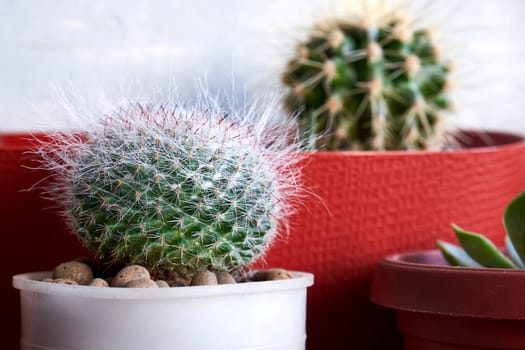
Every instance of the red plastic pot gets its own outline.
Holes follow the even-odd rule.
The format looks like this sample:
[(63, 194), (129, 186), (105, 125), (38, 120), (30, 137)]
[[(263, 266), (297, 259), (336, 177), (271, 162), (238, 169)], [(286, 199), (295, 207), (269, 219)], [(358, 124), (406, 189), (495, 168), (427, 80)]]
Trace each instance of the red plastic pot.
[(370, 285), (376, 263), (385, 256), (398, 252), (434, 248), (436, 239), (454, 239), (450, 224), (454, 222), (461, 226), (484, 233), (498, 244), (502, 244), (503, 231), (501, 219), (506, 204), (525, 188), (525, 143), (522, 136), (505, 133), (488, 133), (480, 135), (466, 131), (461, 139), (467, 141), (464, 149), (438, 152), (324, 152), (312, 153), (304, 160), (304, 185), (320, 198), (311, 196), (292, 218), (290, 235), (274, 245), (265, 259), (264, 266), (280, 266), (294, 270), (308, 271), (315, 274), (317, 284), (309, 290), (307, 315), (308, 349), (401, 349), (400, 337), (395, 325), (394, 312), (369, 303)]
[[(0, 215), (2, 223), (1, 234), (1, 241), (3, 248), (0, 258), (1, 292), (0, 297), (3, 305), (1, 317), (1, 322), (4, 326), (0, 329), (0, 338), (5, 349), (17, 349), (20, 336), (20, 316), (18, 291), (12, 288), (11, 281), (14, 274), (51, 268), (64, 261), (86, 254), (77, 239), (68, 232), (57, 212), (51, 208), (52, 202), (42, 199), (40, 190), (26, 191), (38, 182), (50, 175), (46, 171), (28, 169), (37, 165), (36, 159), (26, 152), (34, 150), (34, 141), (29, 141), (34, 137), (29, 134), (0, 134)], [(46, 135), (36, 135), (43, 139)]]
[(398, 325), (403, 334), (404, 350), (480, 350), (484, 349), (497, 350), (525, 350), (525, 301), (522, 294), (525, 289), (525, 271), (521, 270), (451, 267), (446, 264), (438, 250), (391, 255), (379, 263), (371, 290), (371, 300), (376, 303), (397, 310)]

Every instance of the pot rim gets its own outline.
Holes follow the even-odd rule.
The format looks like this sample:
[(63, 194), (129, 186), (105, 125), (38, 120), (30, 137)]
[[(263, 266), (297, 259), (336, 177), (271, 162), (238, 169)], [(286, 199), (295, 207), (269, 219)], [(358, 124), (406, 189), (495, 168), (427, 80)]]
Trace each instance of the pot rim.
[(483, 137), (488, 139), (493, 138), (506, 138), (510, 141), (507, 142), (484, 146), (466, 147), (448, 150), (440, 150), (386, 151), (355, 151), (351, 150), (331, 151), (311, 151), (302, 153), (318, 155), (324, 157), (360, 156), (379, 157), (393, 157), (406, 156), (410, 157), (417, 156), (424, 156), (442, 154), (459, 154), (482, 153), (492, 153), (501, 150), (525, 146), (525, 135), (513, 132), (496, 130), (487, 130), (459, 129), (455, 134), (474, 135), (483, 135)]
[(423, 250), (394, 254), (386, 257), (379, 263), (381, 264), (388, 265), (396, 268), (398, 266), (405, 269), (412, 270), (426, 270), (447, 271), (454, 274), (454, 273), (481, 275), (490, 275), (494, 274), (498, 275), (503, 274), (505, 275), (510, 274), (521, 274), (525, 275), (525, 269), (493, 268), (489, 268), (483, 267), (477, 268), (461, 266), (454, 266), (442, 264), (432, 264), (413, 261), (418, 260), (423, 255), (432, 256), (438, 255), (441, 256), (441, 252), (437, 249), (433, 249), (431, 250)]
[[(376, 304), (402, 311), (417, 312), (453, 316), (513, 320), (525, 320), (525, 299), (521, 296), (525, 286), (525, 269), (480, 268), (446, 266), (440, 251), (436, 249), (419, 251), (390, 255), (378, 263), (374, 276), (369, 299)], [(424, 261), (438, 261), (430, 263)]]
[[(468, 147), (444, 151), (443, 150), (403, 151), (326, 151), (302, 152), (308, 154), (312, 153), (327, 156), (339, 156), (343, 155), (364, 156), (379, 156), (390, 155), (394, 156), (405, 155), (421, 155), (449, 153), (455, 154), (468, 153), (476, 153), (493, 152), (500, 149), (510, 148), (522, 145), (525, 145), (525, 134), (501, 130), (486, 130), (464, 129), (458, 129), (455, 134), (478, 135), (484, 135), (488, 140), (492, 137), (506, 137), (511, 141), (500, 144), (472, 147)], [(0, 149), (9, 150), (26, 150), (35, 144), (34, 138), (39, 139), (45, 139), (57, 131), (48, 131), (50, 132), (40, 131), (30, 131), (0, 132)]]
[(306, 272), (290, 271), (295, 277), (291, 279), (219, 285), (163, 288), (148, 289), (142, 288), (105, 288), (90, 286), (86, 286), (58, 284), (46, 282), (42, 282), (41, 279), (51, 277), (53, 271), (41, 271), (39, 272), (34, 272), (19, 274), (12, 277), (12, 283), (13, 287), (22, 291), (27, 292), (97, 299), (139, 300), (195, 298), (225, 296), (230, 295), (241, 295), (273, 292), (296, 289), (302, 289), (313, 285), (314, 281), (314, 275)]

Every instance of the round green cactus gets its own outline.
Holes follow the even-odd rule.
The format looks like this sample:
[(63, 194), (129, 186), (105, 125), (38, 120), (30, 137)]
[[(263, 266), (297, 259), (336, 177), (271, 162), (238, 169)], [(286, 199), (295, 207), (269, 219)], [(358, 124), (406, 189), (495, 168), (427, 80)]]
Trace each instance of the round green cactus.
[(149, 268), (167, 269), (183, 273), (191, 273), (197, 270), (233, 271), (250, 263), (264, 252), (289, 210), (289, 199), (296, 189), (296, 175), (291, 166), (295, 157), (274, 132), (270, 141), (264, 138), (260, 129), (241, 120), (217, 111), (159, 107), (155, 108), (135, 105), (117, 115), (103, 119), (81, 137), (66, 137), (47, 157), (48, 167), (57, 170), (61, 179), (53, 191), (63, 194), (57, 199), (67, 206), (66, 213), (73, 227), (87, 248), (103, 259), (113, 263), (141, 264)]
[(299, 44), (296, 55), (289, 63), (283, 77), (285, 83), (290, 89), (286, 104), (291, 112), (299, 112), (301, 129), (309, 136), (312, 146), (328, 150), (350, 149), (365, 150), (402, 150), (439, 149), (443, 147), (446, 139), (442, 112), (450, 108), (451, 104), (448, 97), (450, 64), (442, 59), (440, 51), (435, 44), (431, 30), (414, 30), (411, 21), (392, 12), (385, 12), (374, 21), (369, 18), (373, 13), (366, 12), (356, 18), (349, 14), (347, 19), (334, 19), (316, 26), (308, 40)]

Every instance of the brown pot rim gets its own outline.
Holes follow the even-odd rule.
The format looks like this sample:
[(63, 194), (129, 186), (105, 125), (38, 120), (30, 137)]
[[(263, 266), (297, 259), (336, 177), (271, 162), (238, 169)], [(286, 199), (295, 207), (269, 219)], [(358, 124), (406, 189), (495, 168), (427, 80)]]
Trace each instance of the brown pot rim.
[(520, 148), (525, 147), (525, 135), (507, 131), (460, 129), (455, 134), (479, 136), (481, 135), (488, 140), (493, 139), (499, 140), (504, 139), (505, 141), (492, 144), (488, 144), (485, 146), (466, 147), (448, 150), (398, 151), (354, 151), (350, 150), (334, 151), (323, 151), (323, 150), (312, 152), (315, 155), (322, 157), (360, 156), (378, 157), (421, 156), (427, 156), (430, 154), (459, 154), (482, 153), (490, 153), (499, 151), (503, 149)]
[(481, 268), (454, 267), (446, 265), (439, 250), (428, 250), (392, 255), (385, 258), (378, 265), (375, 273), (370, 295), (370, 299), (377, 304), (398, 310), (464, 317), (515, 320), (525, 320), (525, 299), (522, 295), (525, 291), (525, 270), (513, 269)]

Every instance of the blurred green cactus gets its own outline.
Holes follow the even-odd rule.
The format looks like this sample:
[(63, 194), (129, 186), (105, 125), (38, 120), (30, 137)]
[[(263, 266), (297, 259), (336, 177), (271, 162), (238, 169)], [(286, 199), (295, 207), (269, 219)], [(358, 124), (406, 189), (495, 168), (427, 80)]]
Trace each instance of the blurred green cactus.
[(378, 15), (369, 9), (359, 15), (348, 13), (348, 19), (332, 19), (319, 24), (312, 30), (310, 38), (298, 45), (295, 57), (288, 64), (282, 80), (289, 89), (286, 105), (289, 112), (299, 112), (300, 126), (309, 139), (312, 148), (331, 150), (403, 150), (442, 149), (447, 141), (443, 120), (443, 112), (452, 106), (448, 96), (450, 64), (442, 58), (441, 52), (434, 42), (432, 31), (424, 29), (414, 30), (413, 21), (395, 11), (377, 10), (384, 12)]

